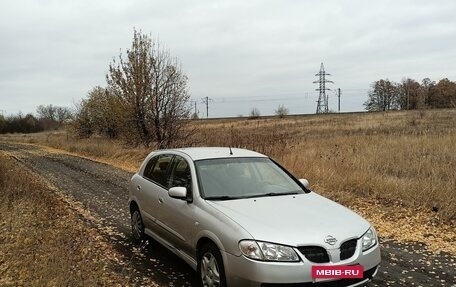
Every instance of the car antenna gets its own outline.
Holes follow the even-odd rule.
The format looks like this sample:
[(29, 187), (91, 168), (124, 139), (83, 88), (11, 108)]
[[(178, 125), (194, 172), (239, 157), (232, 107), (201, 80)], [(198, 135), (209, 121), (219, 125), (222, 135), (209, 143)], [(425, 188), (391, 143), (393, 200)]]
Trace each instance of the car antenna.
[(231, 147), (232, 146), (229, 146), (230, 154), (230, 155), (234, 155), (233, 154)]

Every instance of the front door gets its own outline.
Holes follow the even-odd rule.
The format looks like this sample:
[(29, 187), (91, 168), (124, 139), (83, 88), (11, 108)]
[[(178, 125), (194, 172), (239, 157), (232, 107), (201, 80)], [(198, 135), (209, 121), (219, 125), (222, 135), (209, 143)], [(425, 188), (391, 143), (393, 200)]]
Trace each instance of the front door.
[(171, 198), (166, 192), (160, 193), (158, 201), (159, 203), (159, 211), (157, 217), (158, 222), (168, 233), (167, 239), (178, 249), (190, 254), (191, 254), (193, 237), (196, 231), (195, 220), (195, 205), (191, 203), (193, 194), (193, 184), (190, 165), (183, 157), (176, 155), (173, 160), (168, 176), (168, 187), (185, 187), (187, 190), (187, 200)]

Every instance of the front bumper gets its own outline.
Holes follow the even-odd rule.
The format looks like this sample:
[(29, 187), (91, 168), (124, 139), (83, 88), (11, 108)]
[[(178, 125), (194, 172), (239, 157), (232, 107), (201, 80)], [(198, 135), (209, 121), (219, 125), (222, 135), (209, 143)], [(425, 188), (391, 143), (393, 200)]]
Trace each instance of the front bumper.
[[(298, 254), (301, 258), (300, 262), (287, 263), (285, 262), (268, 262), (252, 260), (243, 256), (236, 256), (226, 253), (223, 254), (228, 286), (250, 286), (255, 287), (292, 286), (335, 286), (339, 287), (346, 286), (358, 286), (363, 284), (370, 280), (377, 272), (381, 260), (380, 255), (380, 248), (379, 243), (374, 247), (362, 253), (359, 247), (351, 258), (335, 263), (316, 264), (309, 261), (298, 252)], [(313, 265), (354, 265), (357, 264), (364, 266), (364, 279), (351, 279), (313, 282), (311, 269)]]

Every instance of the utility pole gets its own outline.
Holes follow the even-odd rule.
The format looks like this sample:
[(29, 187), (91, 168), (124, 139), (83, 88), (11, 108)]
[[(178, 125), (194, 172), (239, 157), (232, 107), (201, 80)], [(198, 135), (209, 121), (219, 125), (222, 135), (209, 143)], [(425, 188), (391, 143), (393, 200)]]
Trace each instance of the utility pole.
[(206, 118), (208, 118), (209, 102), (210, 101), (212, 101), (212, 99), (207, 96), (203, 98), (202, 99), (202, 103), (206, 105)]
[(407, 99), (407, 110), (411, 109), (410, 108), (410, 102), (409, 87), (407, 82), (406, 93), (408, 94), (406, 95)]
[(340, 113), (340, 104), (341, 90), (342, 89), (338, 88), (338, 113)]
[(314, 90), (319, 91), (319, 97), (317, 103), (317, 108), (316, 113), (318, 114), (323, 113), (327, 113), (329, 112), (328, 105), (328, 96), (326, 93), (327, 90), (331, 90), (328, 88), (326, 88), (326, 83), (333, 83), (333, 81), (327, 80), (326, 81), (326, 76), (330, 76), (330, 74), (325, 72), (323, 63), (321, 63), (321, 65), (319, 73), (315, 74), (315, 76), (319, 76), (319, 80), (312, 82), (314, 83), (318, 83), (320, 87)]
[(197, 119), (198, 117), (197, 105), (197, 101), (195, 100), (190, 100), (190, 107), (191, 109), (193, 105), (194, 107), (194, 112), (191, 116), (191, 119)]

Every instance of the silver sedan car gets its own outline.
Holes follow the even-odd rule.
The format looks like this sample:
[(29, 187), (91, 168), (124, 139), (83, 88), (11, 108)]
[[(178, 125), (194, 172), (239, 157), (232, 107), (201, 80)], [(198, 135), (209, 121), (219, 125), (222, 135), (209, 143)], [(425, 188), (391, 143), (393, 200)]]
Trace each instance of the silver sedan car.
[[(133, 240), (139, 242), (150, 236), (184, 260), (199, 273), (203, 286), (356, 286), (366, 283), (376, 274), (380, 263), (380, 249), (376, 231), (370, 223), (352, 211), (310, 190), (306, 179), (298, 180), (275, 161), (262, 154), (247, 150), (227, 147), (223, 148), (188, 148), (161, 150), (150, 153), (131, 180), (129, 206), (131, 214)], [(361, 268), (361, 273), (343, 273), (348, 269)]]

